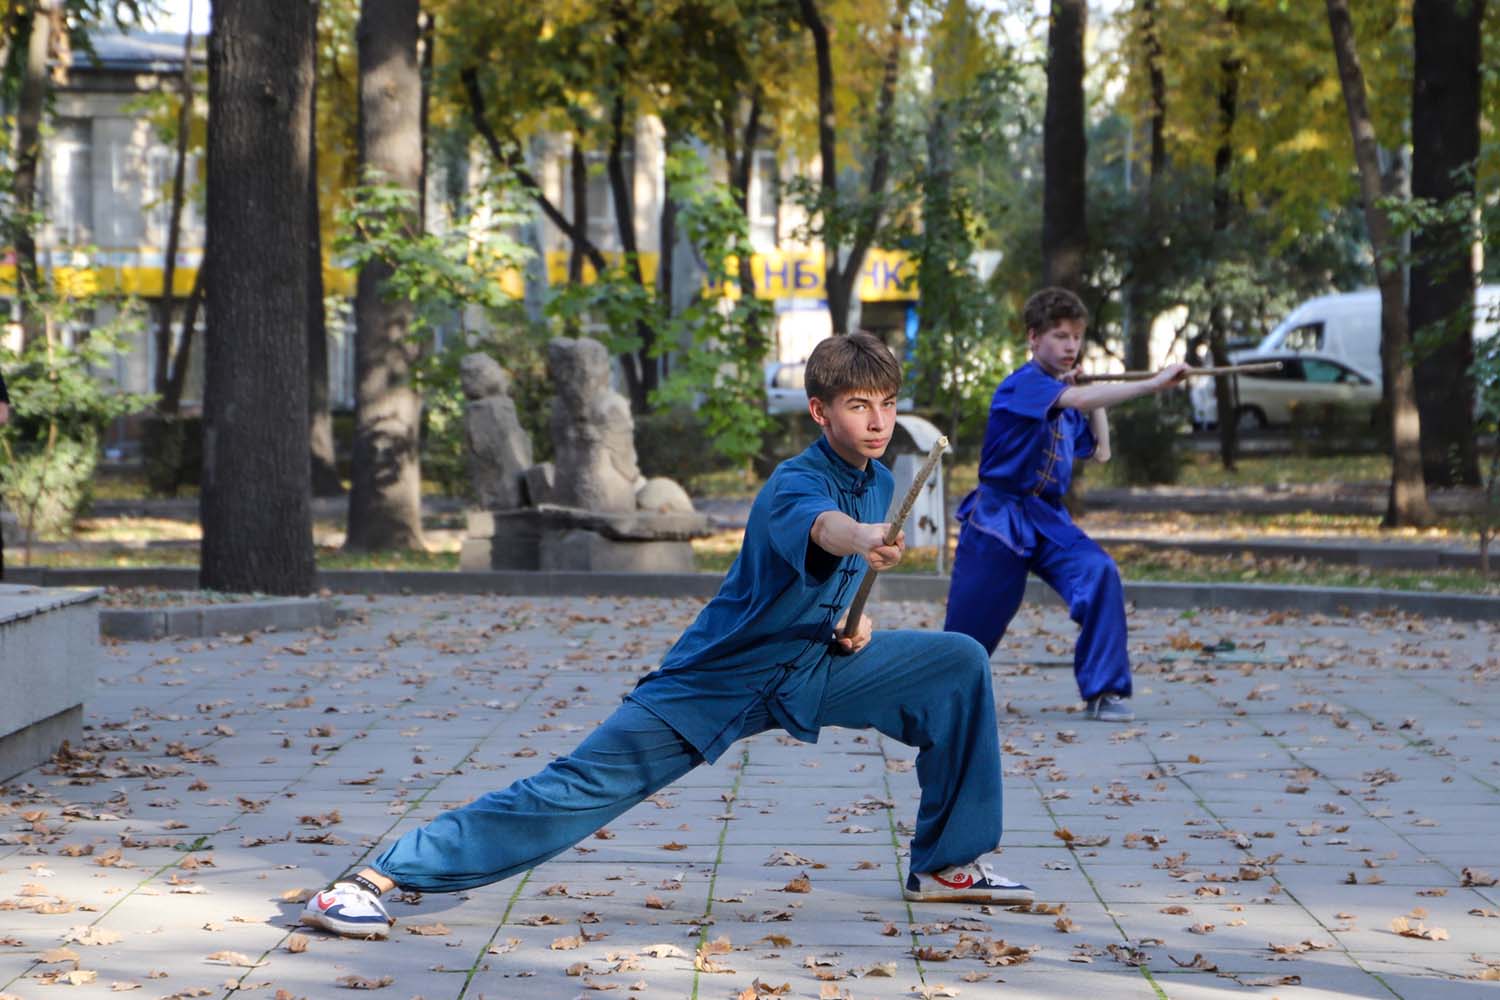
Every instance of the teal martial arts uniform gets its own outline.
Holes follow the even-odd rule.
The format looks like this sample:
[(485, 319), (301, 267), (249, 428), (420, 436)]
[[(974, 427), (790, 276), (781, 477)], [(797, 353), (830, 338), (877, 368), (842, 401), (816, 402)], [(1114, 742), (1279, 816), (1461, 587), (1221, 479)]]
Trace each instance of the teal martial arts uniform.
[(741, 552), (717, 593), (653, 671), (574, 752), (547, 765), (542, 771), (440, 816), (396, 841), (372, 866), (405, 890), (456, 891), (496, 881), (547, 861), (705, 761), (713, 762), (737, 739), (778, 727), (802, 741), (815, 742), (821, 727), (871, 728), (919, 750), (916, 771), (922, 790), (911, 851), (911, 870), (924, 873), (971, 861), (999, 845), (1002, 824), (999, 744), (988, 658), (979, 645), (963, 635), (918, 631), (879, 631), (859, 653), (841, 656), (833, 651), (834, 628), (868, 566), (862, 556), (835, 557), (811, 542), (810, 529), (820, 513), (836, 509), (864, 523), (882, 522), (894, 491), (891, 473), (878, 461), (856, 470), (820, 438), (800, 455), (781, 464), (753, 503)]
[(1028, 570), (1037, 574), (1066, 601), (1071, 617), (1082, 626), (1074, 657), (1075, 678), (1084, 701), (1107, 692), (1129, 697), (1132, 691), (1123, 590), (1115, 562), (1072, 521), (1061, 501), (1070, 483), (1073, 460), (1092, 456), (1097, 443), (1084, 413), (1056, 405), (1066, 386), (1032, 360), (1002, 381), (993, 398), (980, 461), (978, 487), (963, 500), (956, 514), (961, 526), (949, 591), (945, 630), (971, 635), (992, 654), (1022, 602)]

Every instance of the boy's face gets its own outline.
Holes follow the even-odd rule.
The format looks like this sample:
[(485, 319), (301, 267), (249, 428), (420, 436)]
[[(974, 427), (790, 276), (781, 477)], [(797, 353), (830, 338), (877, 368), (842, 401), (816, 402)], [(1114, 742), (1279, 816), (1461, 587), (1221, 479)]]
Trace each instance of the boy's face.
[(885, 394), (877, 389), (841, 392), (830, 403), (815, 397), (809, 398), (809, 413), (822, 428), (826, 439), (838, 455), (857, 468), (864, 468), (870, 458), (878, 458), (885, 452), (890, 440), (896, 418), (896, 393)]
[(1028, 342), (1034, 358), (1048, 374), (1057, 377), (1074, 368), (1081, 355), (1086, 323), (1081, 319), (1062, 319), (1054, 321), (1046, 330), (1028, 329)]

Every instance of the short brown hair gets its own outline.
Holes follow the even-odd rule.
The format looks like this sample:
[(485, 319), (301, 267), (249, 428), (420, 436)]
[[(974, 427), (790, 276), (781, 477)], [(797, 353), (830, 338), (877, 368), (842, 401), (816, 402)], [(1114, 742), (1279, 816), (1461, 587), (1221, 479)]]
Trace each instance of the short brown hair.
[(1089, 317), (1088, 309), (1076, 293), (1060, 287), (1046, 287), (1033, 294), (1024, 304), (1023, 317), (1027, 333), (1045, 333), (1061, 320), (1080, 320), (1087, 324)]
[(874, 390), (884, 395), (894, 395), (899, 391), (902, 380), (901, 366), (889, 348), (875, 336), (861, 332), (842, 336), (830, 336), (817, 344), (806, 363), (804, 382), (808, 397), (831, 403), (839, 394), (857, 390)]

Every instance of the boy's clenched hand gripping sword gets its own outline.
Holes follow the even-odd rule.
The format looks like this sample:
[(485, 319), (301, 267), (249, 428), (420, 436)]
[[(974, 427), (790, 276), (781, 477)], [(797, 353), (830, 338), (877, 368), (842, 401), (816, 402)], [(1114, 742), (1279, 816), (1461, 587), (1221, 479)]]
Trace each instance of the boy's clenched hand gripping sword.
[[(904, 524), (930, 476), (948, 445), (947, 436), (939, 436), (916, 473), (904, 500), (898, 506), (894, 502), (887, 518), (888, 526), (883, 542), (887, 546), (895, 544)], [(864, 576), (851, 602), (846, 616), (844, 629), (838, 638), (854, 635), (877, 573), (872, 567)]]

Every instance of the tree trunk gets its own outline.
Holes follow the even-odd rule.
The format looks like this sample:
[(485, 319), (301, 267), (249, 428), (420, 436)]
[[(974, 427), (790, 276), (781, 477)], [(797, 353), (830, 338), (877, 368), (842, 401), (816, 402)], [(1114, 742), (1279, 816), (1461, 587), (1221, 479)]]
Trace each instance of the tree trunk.
[[(157, 334), (157, 352), (153, 386), (159, 397), (157, 412), (166, 415), (176, 415), (180, 405), (180, 393), (172, 393), (170, 385), (174, 347), (172, 330), (176, 260), (180, 243), (182, 215), (186, 199), (186, 161), (193, 97), (192, 33), (189, 29), (184, 38), (182, 75), (180, 82), (180, 105), (178, 117), (173, 180), (167, 237), (163, 263), (163, 277)], [(184, 329), (183, 339), (191, 335)]]
[[(575, 234), (586, 234), (588, 230), (588, 191), (586, 158), (575, 136), (570, 155), (570, 181), (573, 206), (573, 226)], [(570, 247), (568, 275), (570, 284), (579, 284), (583, 282), (585, 256), (582, 244), (578, 239), (572, 239)]]
[(317, 85), (315, 77), (312, 99), (313, 111), (310, 120), (309, 149), (309, 181), (307, 193), (308, 245), (307, 275), (308, 279), (308, 306), (307, 343), (309, 374), (309, 431), (311, 488), (314, 496), (323, 497), (343, 496), (344, 488), (337, 469), (337, 457), (330, 403), (330, 364), (324, 297), (317, 142)]
[(1087, 18), (1087, 0), (1052, 0), (1048, 39), (1047, 88), (1044, 125), (1044, 175), (1042, 245), (1045, 284), (1082, 291), (1084, 257), (1087, 249), (1085, 164), (1087, 149), (1084, 122), (1084, 40)]
[[(1233, 132), (1238, 110), (1239, 76), (1244, 64), (1236, 53), (1242, 9), (1232, 1), (1225, 10), (1230, 50), (1220, 61), (1220, 83), (1217, 97), (1219, 141), (1215, 154), (1213, 181), (1213, 246), (1222, 250), (1231, 219), (1230, 171), (1234, 158)], [(1234, 471), (1237, 467), (1239, 419), (1236, 383), (1232, 376), (1215, 377), (1215, 394), (1218, 416), (1221, 463), (1225, 470)], [(1221, 367), (1230, 365), (1227, 347), (1227, 306), (1219, 299), (1216, 281), (1210, 272), (1209, 289), (1209, 344), (1213, 365)]]
[(306, 192), (308, 181), (311, 92), (315, 61), (315, 17), (311, 5), (234, 2), (213, 4), (209, 56), (210, 126), (207, 147), (207, 284), (212, 289), (214, 334), (206, 340), (204, 457), (201, 508), (203, 532), (200, 580), (202, 587), (224, 591), (306, 594), (316, 583), (309, 500), (306, 348)]
[(1400, 247), (1380, 201), (1388, 192), (1383, 189), (1377, 154), (1377, 140), (1366, 97), (1366, 90), (1347, 0), (1326, 0), (1331, 33), (1359, 171), (1366, 223), (1375, 256), (1377, 279), (1381, 295), (1381, 352), (1383, 377), (1390, 399), (1392, 477), (1385, 522), (1387, 526), (1426, 525), (1433, 520), (1422, 475), (1420, 417), (1416, 404), (1413, 374), (1407, 355), (1409, 339), (1400, 262)]
[[(606, 172), (611, 189), (613, 209), (626, 272), (637, 286), (645, 286), (639, 258), (639, 248), (635, 230), (634, 206), (631, 188), (631, 177), (627, 175), (624, 159), (625, 145), (628, 137), (633, 145), (633, 135), (628, 135), (630, 124), (626, 120), (626, 104), (622, 95), (616, 93), (612, 102), (610, 143), (606, 159)], [(657, 386), (655, 359), (652, 355), (655, 341), (655, 330), (648, 322), (637, 320), (635, 334), (642, 344), (635, 354), (622, 354), (622, 369), (633, 411), (638, 414), (649, 411), (649, 395)]]
[(20, 320), (23, 328), (23, 349), (44, 337), (42, 322), (33, 299), (41, 290), (35, 231), (38, 170), (42, 159), (41, 127), (49, 88), (48, 61), (53, 26), (54, 0), (36, 0), (31, 6), (31, 25), (15, 115), (16, 125), (15, 164), (12, 183), (14, 205), (11, 237), (15, 248)]
[[(871, 164), (866, 186), (864, 207), (841, 206), (837, 165), (837, 125), (830, 34), (814, 0), (799, 0), (801, 16), (813, 39), (817, 76), (817, 93), (820, 176), (819, 200), (823, 219), (825, 289), (834, 334), (847, 334), (857, 281), (862, 273), (864, 260), (882, 218), (881, 204), (889, 171), (894, 129), (894, 99), (909, 0), (898, 3), (890, 29), (890, 42), (883, 65), (881, 84), (877, 97), (873, 147), (869, 152)], [(831, 234), (844, 227), (836, 216), (843, 212), (853, 212), (856, 218), (848, 244)]]
[[(420, 398), (411, 381), (420, 350), (409, 334), (414, 309), (410, 302), (387, 299), (384, 286), (391, 269), (383, 262), (369, 262), (360, 269), (356, 299), (356, 402), (347, 549), (361, 551), (422, 548), (419, 446)], [(417, 0), (363, 0), (357, 31), (359, 68), (361, 173), (373, 171), (380, 183), (397, 186), (419, 194), (423, 142), (420, 127), (421, 80), (418, 65), (419, 6)], [(415, 203), (406, 224), (415, 232), (419, 216)]]
[(1151, 368), (1150, 339), (1155, 301), (1154, 291), (1160, 284), (1161, 255), (1159, 246), (1161, 225), (1160, 179), (1165, 166), (1164, 132), (1166, 108), (1166, 91), (1156, 0), (1141, 0), (1142, 31), (1151, 99), (1149, 119), (1149, 165), (1144, 196), (1144, 226), (1138, 243), (1128, 295), (1130, 324), (1126, 348), (1126, 369), (1145, 370)]
[[(1468, 369), (1473, 362), (1472, 314), (1475, 277), (1467, 219), (1448, 217), (1440, 224), (1426, 225), (1413, 231), (1408, 325), (1419, 346), (1414, 376), (1420, 419), (1424, 477), (1428, 486), (1478, 485), (1480, 481), (1472, 411), (1474, 388)], [(1412, 196), (1446, 207), (1463, 206), (1474, 197), (1474, 167), (1480, 148), (1481, 44), (1485, 0), (1416, 0), (1413, 7), (1414, 75), (1412, 90)]]

